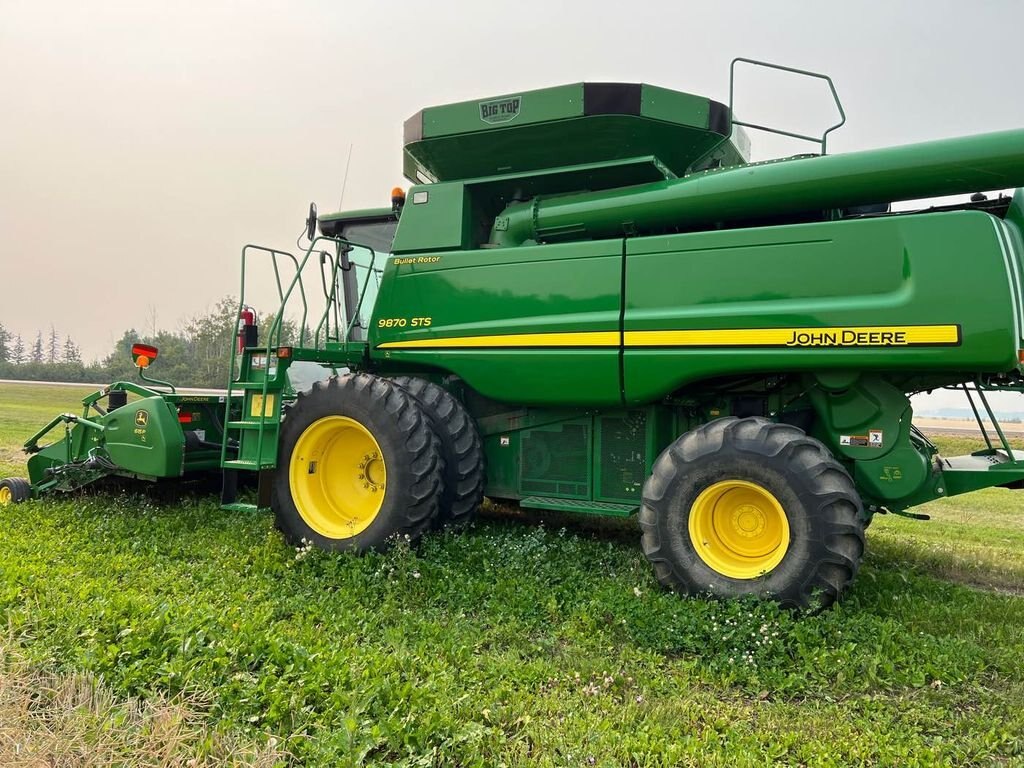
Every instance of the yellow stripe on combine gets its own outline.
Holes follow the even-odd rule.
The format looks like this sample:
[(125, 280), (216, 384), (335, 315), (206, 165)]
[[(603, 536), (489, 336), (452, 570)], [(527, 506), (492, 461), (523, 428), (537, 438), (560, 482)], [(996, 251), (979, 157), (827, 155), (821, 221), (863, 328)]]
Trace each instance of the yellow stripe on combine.
[[(921, 325), (917, 326), (871, 326), (732, 329), (626, 331), (623, 340), (626, 348), (649, 347), (888, 347), (931, 345), (955, 345), (960, 343), (960, 329), (958, 325)], [(392, 349), (526, 348), (582, 347), (589, 348), (618, 348), (621, 335), (616, 331), (594, 331), (491, 335), (441, 338), (425, 338), (381, 343), (377, 348)]]
[(810, 328), (691, 330), (625, 331), (625, 347), (684, 347), (689, 346), (712, 347), (722, 346), (787, 347), (903, 346), (914, 345), (943, 345), (956, 344), (960, 342), (959, 325), (938, 325), (934, 326), (877, 326)]
[(574, 347), (619, 347), (620, 335), (618, 331), (596, 331), (594, 332), (566, 332), (498, 335), (419, 339), (381, 343), (377, 348), (486, 348), (490, 347), (513, 348)]

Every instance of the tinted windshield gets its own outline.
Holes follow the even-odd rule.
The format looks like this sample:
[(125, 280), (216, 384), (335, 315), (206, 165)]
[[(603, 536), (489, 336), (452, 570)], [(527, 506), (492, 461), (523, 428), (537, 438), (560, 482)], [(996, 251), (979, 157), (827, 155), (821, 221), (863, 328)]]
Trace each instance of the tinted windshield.
[(395, 233), (398, 223), (396, 219), (385, 221), (345, 223), (340, 230), (343, 237), (353, 243), (371, 248), (381, 254), (390, 254)]

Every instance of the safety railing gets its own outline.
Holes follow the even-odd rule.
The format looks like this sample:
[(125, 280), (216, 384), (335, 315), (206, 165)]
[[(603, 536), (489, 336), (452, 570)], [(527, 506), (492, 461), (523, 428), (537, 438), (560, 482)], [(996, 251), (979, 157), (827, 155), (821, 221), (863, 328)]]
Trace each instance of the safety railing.
[(966, 397), (983, 438), (989, 451), (994, 451), (995, 447), (983, 418), (975, 402), (975, 397), (980, 402), (998, 438), (1001, 447), (1011, 460), (1015, 459), (1015, 455), (995, 414), (985, 393), (1002, 391), (1021, 392), (1021, 388), (1015, 385), (1007, 386), (991, 386), (980, 381), (976, 381), (969, 384), (965, 382), (955, 387), (951, 387), (947, 389), (957, 389), (963, 392)]
[[(736, 125), (819, 144), (822, 156), (827, 154), (827, 139), (829, 134), (845, 124), (846, 116), (832, 79), (825, 74), (737, 56), (730, 64), (729, 106), (730, 124), (730, 139), (732, 132), (732, 126)], [(752, 66), (786, 72), (825, 81), (829, 88), (840, 117), (839, 121), (827, 128), (820, 137), (801, 134), (771, 127), (735, 119), (734, 99), (735, 85), (735, 70), (738, 63), (748, 64)]]
[[(711, 157), (722, 146), (733, 138), (735, 127), (739, 126), (818, 144), (822, 155), (827, 154), (827, 141), (828, 135), (846, 123), (846, 115), (833, 82), (831, 78), (825, 74), (743, 57), (736, 57), (730, 64), (729, 89), (729, 132), (702, 157)], [(839, 121), (825, 129), (821, 136), (812, 136), (736, 119), (735, 114), (735, 94), (736, 68), (737, 64), (747, 64), (757, 67), (782, 71), (825, 81), (829, 88), (840, 117)]]
[[(372, 248), (361, 246), (369, 255), (369, 263), (365, 265), (356, 263), (349, 256), (356, 245), (340, 238), (321, 237), (316, 240), (328, 240), (337, 244), (334, 255), (325, 250), (319, 251), (321, 285), (325, 300), (325, 310), (313, 332), (314, 346), (320, 350), (327, 341), (343, 342), (349, 339), (361, 316), (370, 282), (383, 271), (376, 267), (377, 254)], [(358, 268), (366, 269), (366, 274), (358, 288), (355, 305), (347, 308), (343, 297), (338, 297), (339, 278), (342, 274), (351, 272)]]
[[(338, 237), (316, 236), (310, 240), (300, 260), (291, 253), (254, 244), (247, 244), (242, 248), (240, 290), (236, 321), (247, 306), (246, 298), (247, 276), (251, 260), (258, 254), (269, 258), (278, 300), (278, 308), (257, 347), (265, 362), (259, 395), (263, 404), (268, 403), (267, 396), (280, 387), (271, 388), (270, 361), (285, 340), (282, 335), (289, 322), (288, 309), (294, 298), (299, 302), (302, 311), (296, 315), (295, 340), (287, 340), (297, 346), (323, 350), (331, 341), (347, 341), (360, 316), (370, 280), (382, 270), (376, 268), (377, 254), (372, 248), (366, 248), (370, 256), (356, 305), (348, 313), (339, 296), (339, 275), (358, 267), (348, 256), (357, 244)], [(237, 388), (261, 382), (244, 381), (244, 369), (239, 364), (240, 351), (235, 343), (231, 346), (225, 415), (225, 428), (221, 454), (222, 465), (227, 459), (230, 436), (231, 409)], [(310, 304), (302, 276), (315, 252), (319, 261), (319, 278), (324, 300), (324, 309), (313, 328), (309, 327)], [(258, 418), (256, 466), (261, 467), (268, 414), (261, 407)], [(329, 250), (324, 246), (329, 243), (333, 247)]]

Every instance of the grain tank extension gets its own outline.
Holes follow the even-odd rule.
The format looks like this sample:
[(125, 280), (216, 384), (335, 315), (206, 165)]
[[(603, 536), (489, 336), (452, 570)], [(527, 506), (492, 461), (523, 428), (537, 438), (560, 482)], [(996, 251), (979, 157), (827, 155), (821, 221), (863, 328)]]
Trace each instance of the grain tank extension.
[[(912, 393), (959, 389), (977, 413), (991, 417), (989, 392), (1022, 392), (1024, 239), (1024, 129), (837, 155), (825, 155), (827, 130), (812, 153), (753, 164), (747, 135), (731, 104), (645, 84), (579, 83), (422, 109), (404, 124), (404, 171), (413, 186), (379, 209), (310, 215), (304, 255), (248, 246), (243, 252), (242, 298), (256, 258), (284, 275), (275, 321), (243, 336), (223, 401), (184, 402), (178, 396), (121, 382), (100, 392), (57, 444), (30, 443), (29, 481), (8, 481), (8, 499), (72, 489), (109, 474), (170, 478), (216, 464), (224, 473), (224, 504), (272, 508), (286, 536), (335, 550), (377, 550), (398, 536), (465, 525), (485, 495), (537, 509), (639, 518), (643, 549), (661, 583), (689, 594), (764, 595), (791, 606), (829, 605), (854, 581), (872, 516), (987, 487), (1024, 488), (1024, 461), (1014, 455), (995, 419), (979, 423), (988, 447), (970, 456), (946, 457), (913, 425)], [(144, 410), (175, 448), (141, 472), (132, 431), (107, 426)], [(298, 360), (347, 371), (296, 393), (291, 375)], [(892, 203), (961, 194), (962, 202), (894, 212)], [(91, 416), (90, 407), (120, 389), (141, 399)], [(175, 423), (182, 412), (206, 421), (202, 441)], [(286, 340), (285, 321), (302, 315), (311, 329)], [(259, 480), (254, 498), (236, 498), (239, 477)], [(323, 294), (323, 315), (308, 309), (312, 294)]]

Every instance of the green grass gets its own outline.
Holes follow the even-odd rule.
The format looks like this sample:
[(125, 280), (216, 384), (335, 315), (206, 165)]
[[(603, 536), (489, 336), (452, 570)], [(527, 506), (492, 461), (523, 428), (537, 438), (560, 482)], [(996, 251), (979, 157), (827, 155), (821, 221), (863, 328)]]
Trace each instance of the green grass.
[(85, 386), (7, 384), (0, 383), (0, 477), (25, 475), (25, 456), (20, 450), (23, 443), (33, 434), (61, 412), (81, 413), (81, 400), (96, 388)]
[(7, 767), (73, 766), (80, 768), (107, 766), (160, 766), (164, 768), (218, 767), (227, 765), (271, 768), (287, 758), (272, 742), (255, 745), (218, 729), (209, 722), (203, 703), (178, 696), (172, 701), (156, 693), (141, 699), (119, 697), (93, 675), (74, 671), (56, 672), (29, 661), (9, 638), (0, 642), (0, 765)]
[[(284, 544), (269, 515), (222, 512), (213, 500), (185, 499), (172, 507), (136, 497), (83, 496), (7, 507), (0, 518), (0, 609), (20, 655), (41, 669), (93, 674), (122, 699), (202, 701), (209, 726), (258, 746), (271, 738), (304, 765), (652, 765), (1024, 765), (1024, 565), (1018, 495), (996, 489), (923, 506), (932, 523), (879, 517), (869, 531), (869, 553), (855, 588), (839, 607), (820, 616), (795, 616), (765, 605), (684, 600), (660, 590), (642, 556), (633, 524), (528, 523), (493, 508), (464, 535), (431, 535), (420, 547), (360, 558), (296, 550)], [(24, 438), (11, 427), (20, 408), (8, 385), (0, 385), (0, 438), (5, 446)], [(39, 423), (71, 403), (51, 403)], [(34, 409), (44, 399), (19, 393)]]

